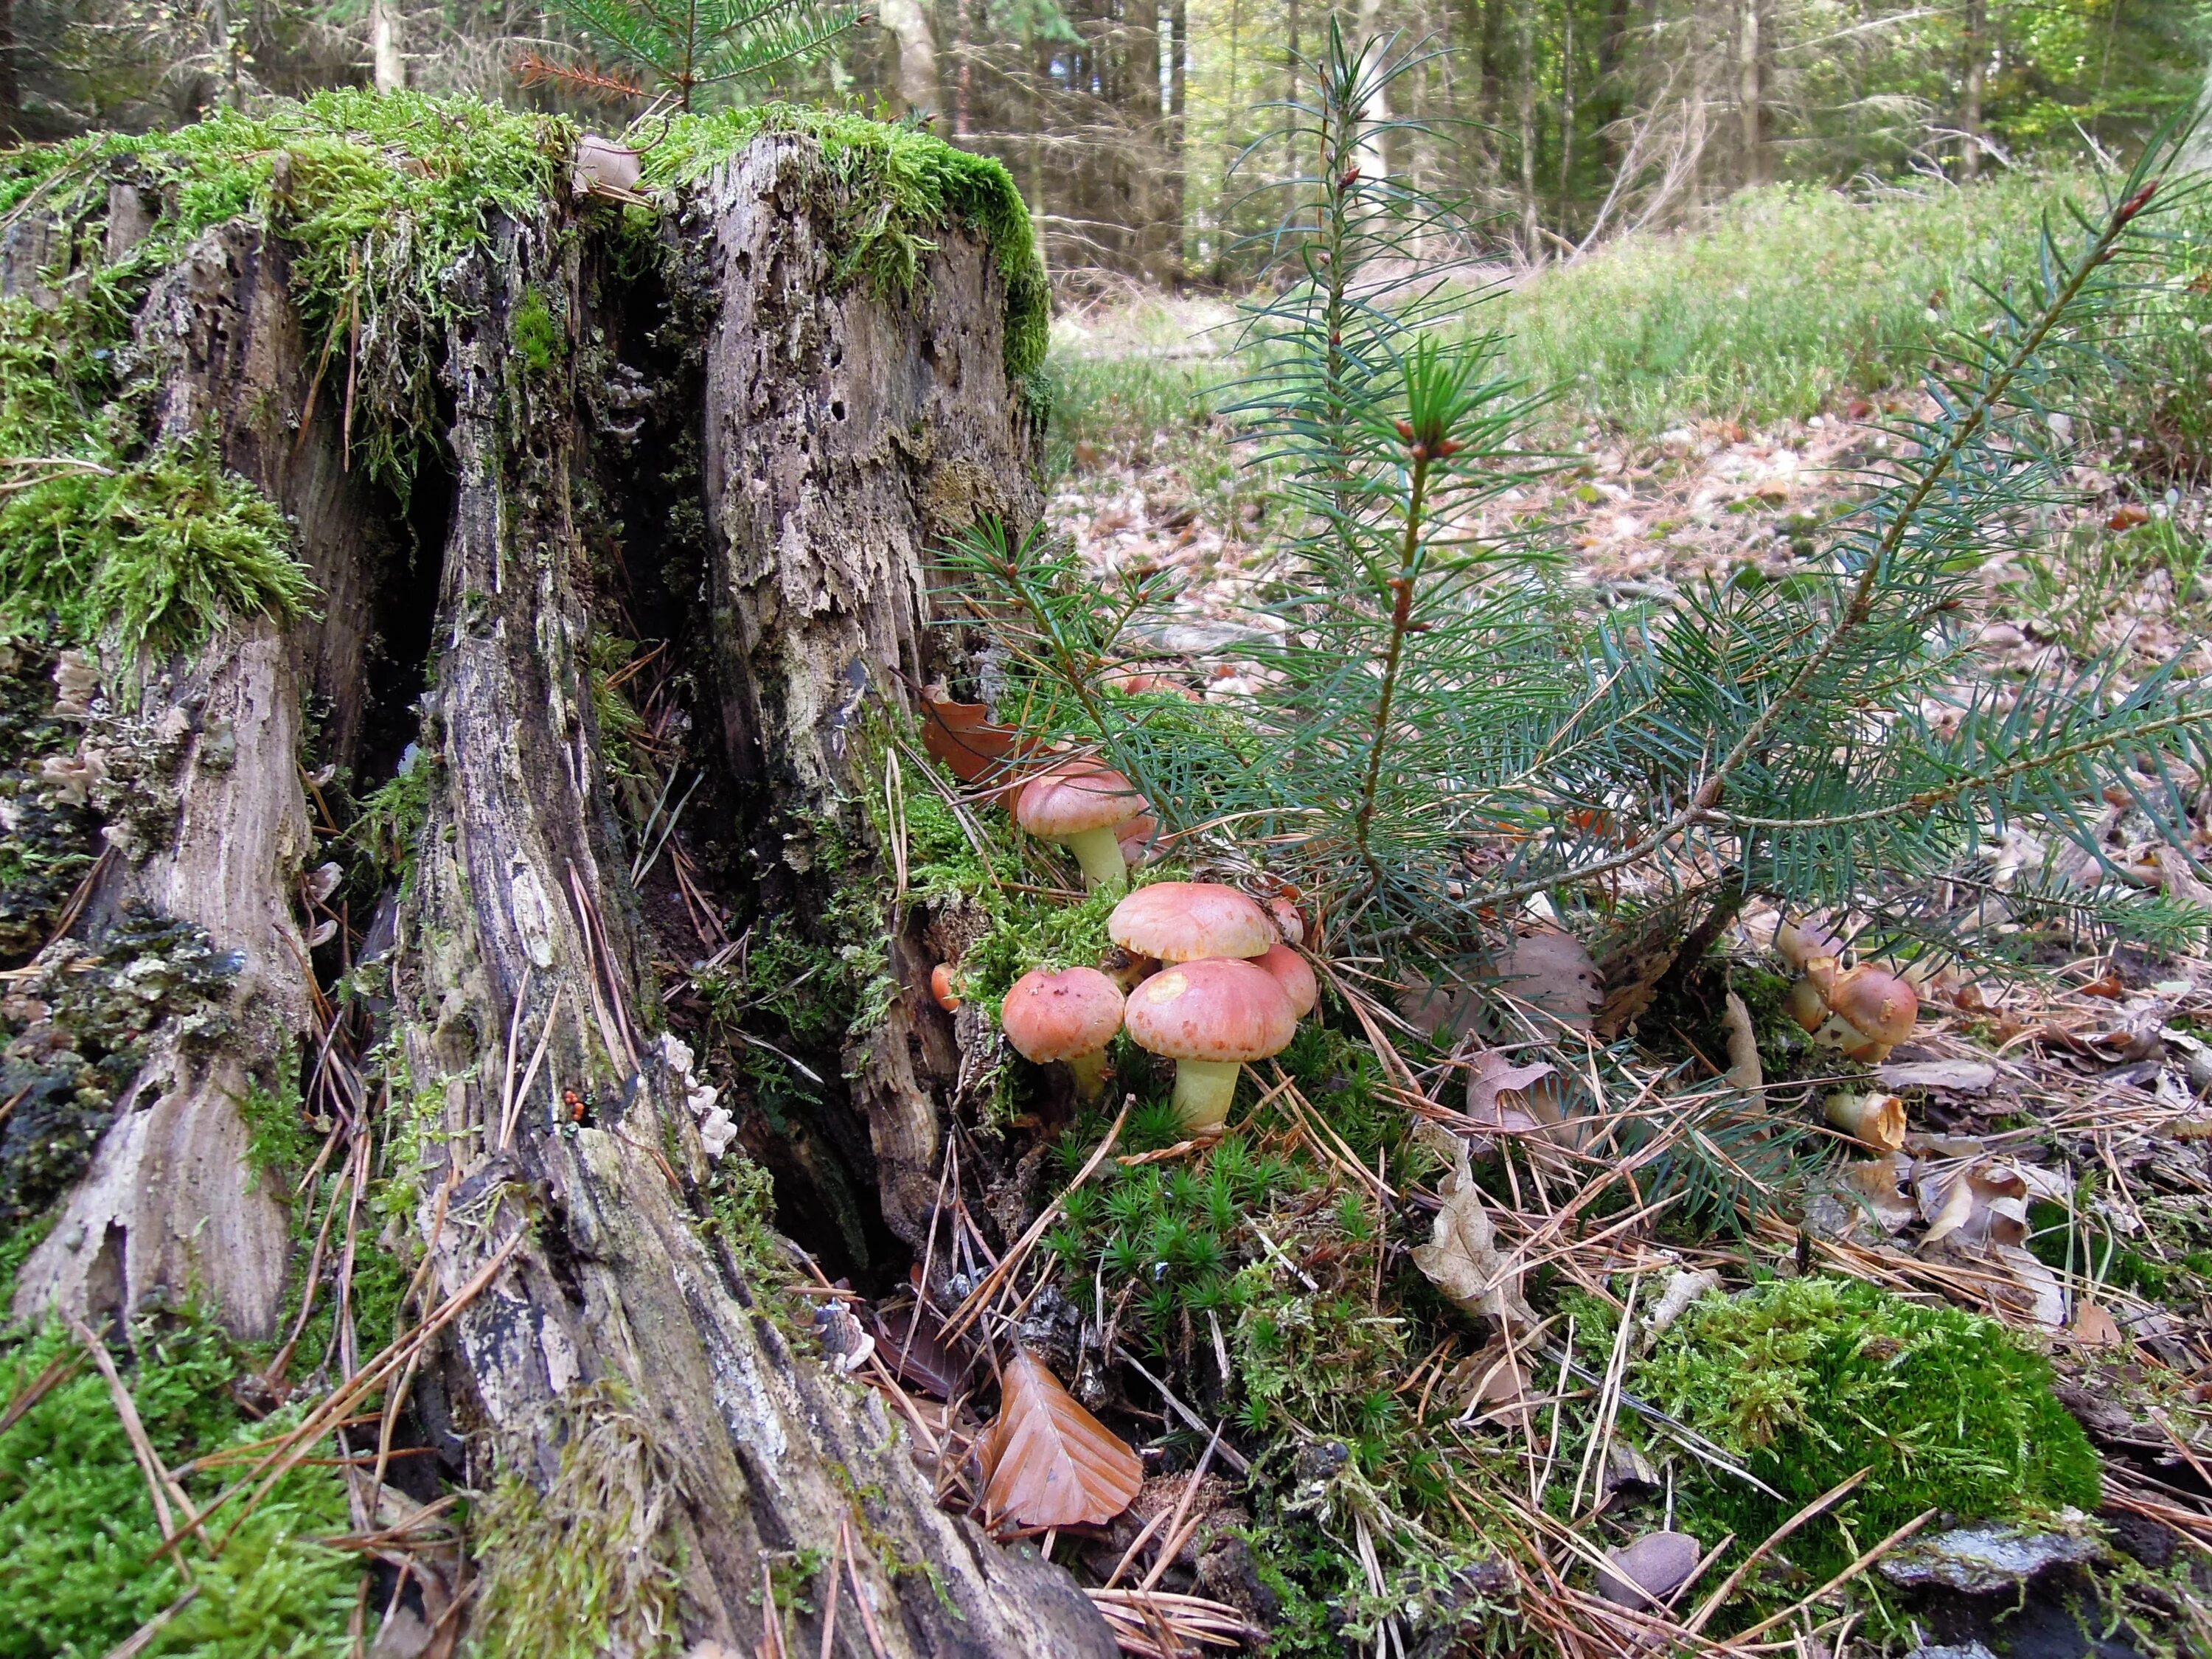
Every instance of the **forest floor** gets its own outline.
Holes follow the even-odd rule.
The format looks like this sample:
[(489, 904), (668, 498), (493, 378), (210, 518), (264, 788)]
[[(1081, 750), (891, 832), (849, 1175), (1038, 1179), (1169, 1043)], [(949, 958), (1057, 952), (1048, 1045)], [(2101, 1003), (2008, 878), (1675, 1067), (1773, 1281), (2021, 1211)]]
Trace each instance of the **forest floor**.
[[(1821, 1267), (1887, 1287), (1911, 1302), (1977, 1308), (2055, 1367), (2055, 1393), (2102, 1455), (2101, 1504), (2019, 1504), (2008, 1528), (1964, 1526), (1972, 1507), (1942, 1498), (1889, 1540), (1850, 1534), (1848, 1574), (1875, 1588), (1874, 1602), (1838, 1616), (1801, 1565), (1774, 1583), (1810, 1591), (1759, 1627), (1797, 1652), (1839, 1650), (1847, 1639), (1923, 1655), (2205, 1652), (2212, 1631), (2212, 961), (2087, 946), (2026, 975), (1946, 969), (1923, 981), (1921, 1026), (1873, 1073), (1823, 1073), (1790, 1039), (1761, 1030), (1768, 1109), (1815, 1121), (1832, 1085), (1884, 1091), (1903, 1107), (1903, 1136), (1872, 1160), (1856, 1146), (1833, 1195), (1735, 1238), (1608, 1229), (1572, 1248), (1550, 1244), (1579, 1203), (1554, 1192), (1499, 1208), (1498, 1247), (1510, 1261), (1544, 1261), (1615, 1301), (1621, 1345), (1590, 1360), (1599, 1431), (1578, 1448), (1593, 1489), (1579, 1542), (1552, 1520), (1555, 1599), (1534, 1626), (1566, 1652), (1629, 1650), (1671, 1632), (1696, 1649), (1725, 1541), (1701, 1533), (1702, 1576), (1640, 1632), (1608, 1620), (1573, 1562), (1640, 1547), (1675, 1523), (1673, 1467), (1658, 1489), (1609, 1467), (1623, 1376), (1639, 1374), (1626, 1336), (1637, 1305), (1708, 1269), (1733, 1289)], [(1174, 603), (1135, 622), (1146, 671), (1224, 701), (1250, 690), (1260, 667), (1238, 648), (1267, 631), (1273, 503), (1265, 459), (1207, 411), (1234, 313), (1214, 301), (1143, 300), (1063, 318), (1054, 336), (1057, 372), (1079, 395), (1060, 426), (1048, 518), (1098, 576), (1174, 572)], [(1918, 395), (1893, 388), (1866, 397), (1840, 391), (1820, 412), (1756, 417), (1650, 399), (1632, 430), (1554, 404), (1530, 434), (1541, 469), (1499, 500), (1478, 533), (1532, 538), (1557, 552), (1559, 579), (1598, 607), (1651, 615), (1703, 584), (1785, 580), (1815, 549), (1809, 532), (1849, 509)], [(2209, 499), (2201, 485), (2147, 474), (2121, 444), (2075, 468), (2079, 499), (2044, 513), (2025, 547), (1983, 568), (1976, 678), (1998, 684), (2049, 657), (2118, 653), (2125, 674), (2177, 661), (2189, 676), (2212, 674), (2212, 574), (2203, 568)], [(1564, 1368), (1551, 1395), (1511, 1358), (1502, 1386), (1445, 1340), (1404, 1384), (1465, 1395), (1468, 1417), (1528, 1413), (1531, 1521), (1560, 1464), (1560, 1402), (1574, 1392)], [(2194, 902), (2212, 895), (2128, 801), (2112, 799), (2101, 820), (2106, 872)], [(1774, 916), (1746, 918), (1726, 945), (1747, 979), (1771, 965)], [(2000, 873), (2054, 856), (2018, 824), (1987, 855)], [(1395, 1640), (1370, 1552), (1366, 1631)], [(1449, 1173), (1411, 1198), (1421, 1211), (1452, 1208)], [(1630, 1397), (1654, 1449), (1668, 1419)], [(1866, 1312), (1862, 1348), (1893, 1341)], [(1812, 1514), (1837, 1499), (1791, 1486)], [(1197, 1587), (1224, 1593), (1194, 1550)], [(1532, 1425), (1550, 1400), (1550, 1450)], [(1717, 1082), (1721, 1059), (1690, 1068)]]

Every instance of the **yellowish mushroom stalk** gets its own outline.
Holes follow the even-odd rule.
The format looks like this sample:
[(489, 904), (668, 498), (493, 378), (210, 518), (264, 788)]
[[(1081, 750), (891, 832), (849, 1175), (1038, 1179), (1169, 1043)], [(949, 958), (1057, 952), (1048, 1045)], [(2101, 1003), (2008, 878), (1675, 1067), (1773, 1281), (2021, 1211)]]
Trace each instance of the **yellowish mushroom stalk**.
[(1073, 1076), (1079, 1098), (1085, 1103), (1096, 1102), (1103, 1093), (1107, 1071), (1105, 1049), (1102, 1048), (1087, 1053), (1072, 1055), (1066, 1060)]
[(1064, 837), (1061, 842), (1075, 857), (1085, 875), (1087, 888), (1117, 894), (1126, 890), (1127, 866), (1121, 845), (1111, 827), (1079, 832)]
[(1243, 1062), (1182, 1060), (1178, 1061), (1172, 1099), (1184, 1128), (1195, 1137), (1218, 1134), (1232, 1107)]
[(1825, 1115), (1832, 1126), (1873, 1151), (1887, 1152), (1899, 1151), (1905, 1142), (1906, 1121), (1904, 1102), (1899, 1095), (1879, 1092), (1838, 1092), (1829, 1095), (1824, 1104)]

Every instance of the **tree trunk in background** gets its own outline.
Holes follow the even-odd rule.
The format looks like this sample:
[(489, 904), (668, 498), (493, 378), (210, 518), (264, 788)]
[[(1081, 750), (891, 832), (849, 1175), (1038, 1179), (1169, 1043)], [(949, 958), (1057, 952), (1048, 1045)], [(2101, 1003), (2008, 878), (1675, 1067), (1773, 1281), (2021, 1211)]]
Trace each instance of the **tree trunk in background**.
[(1986, 39), (1987, 0), (1965, 0), (1962, 27), (1965, 55), (1960, 112), (1960, 166), (1962, 177), (1975, 179), (1981, 170), (1984, 88), (1989, 52)]
[(1533, 7), (1524, 3), (1517, 9), (1519, 173), (1522, 249), (1526, 257), (1533, 261), (1543, 257), (1539, 234), (1539, 210), (1536, 178), (1538, 63)]
[(22, 136), (21, 96), (17, 59), (18, 46), (15, 0), (0, 0), (0, 140), (12, 141)]
[(1737, 40), (1737, 94), (1742, 180), (1747, 186), (1767, 183), (1771, 179), (1764, 103), (1764, 70), (1759, 0), (1739, 0)]
[(920, 0), (882, 0), (876, 10), (882, 26), (895, 37), (898, 57), (896, 89), (898, 106), (904, 112), (936, 110), (940, 100), (935, 46), (927, 16)]
[[(341, 464), (331, 398), (304, 416), (313, 364), (285, 292), (282, 258), (242, 222), (210, 234), (157, 289), (139, 327), (165, 428), (218, 430), (226, 458), (290, 510), (333, 621), (222, 635), (185, 672), (149, 678), (142, 720), (161, 741), (163, 811), (131, 822), (80, 928), (94, 935), (121, 902), (139, 896), (243, 951), (229, 1035), (190, 1048), (166, 1030), (62, 1223), (23, 1273), (17, 1307), (117, 1315), (199, 1292), (244, 1334), (270, 1329), (291, 1238), (279, 1182), (248, 1170), (238, 1100), (314, 1029), (298, 893), (313, 848), (298, 756), (307, 690), (331, 697), (336, 757), (363, 764), (398, 651), (413, 649), (430, 803), (412, 877), (371, 955), (391, 964), (392, 1103), (356, 1102), (362, 1163), (416, 1146), (415, 1208), (391, 1224), (427, 1261), (426, 1308), (474, 1291), (404, 1380), (403, 1441), (434, 1450), (450, 1478), (479, 1491), (544, 1491), (568, 1479), (580, 1428), (611, 1425), (648, 1499), (629, 1553), (679, 1572), (682, 1637), (762, 1652), (763, 1563), (847, 1536), (876, 1625), (839, 1621), (836, 1654), (1107, 1659), (1115, 1643), (1065, 1572), (944, 1512), (880, 1399), (793, 1352), (724, 1237), (703, 1224), (710, 1174), (681, 1056), (653, 1036), (655, 933), (615, 815), (586, 653), (608, 581), (596, 553), (680, 609), (704, 680), (693, 757), (750, 848), (755, 893), (806, 905), (823, 890), (809, 836), (872, 845), (856, 797), (875, 788), (869, 713), (933, 671), (924, 549), (985, 512), (1035, 520), (1036, 428), (1004, 371), (1004, 292), (992, 252), (965, 234), (945, 234), (908, 301), (837, 284), (825, 176), (809, 142), (765, 138), (689, 194), (661, 276), (622, 277), (592, 221), (495, 224), (495, 245), (450, 274), (460, 314), (446, 343), (452, 421), (415, 489), (447, 527), (435, 579), (393, 557), (395, 503)], [(951, 1085), (949, 1029), (919, 984), (907, 984), (866, 1051), (848, 1054), (853, 1115), (893, 1229), (917, 1237), (937, 1147), (935, 1086)], [(518, 349), (513, 323), (526, 298), (557, 319), (563, 350)], [(671, 465), (694, 466), (691, 503), (665, 500)], [(799, 1651), (822, 1644), (817, 1615), (794, 1615)]]
[(371, 0), (370, 11), (374, 85), (378, 93), (390, 93), (404, 88), (406, 83), (405, 64), (399, 36), (400, 20), (391, 0)]
[(1183, 273), (1188, 238), (1188, 83), (1191, 61), (1188, 0), (1170, 0), (1169, 20), (1173, 43), (1170, 75), (1168, 115), (1163, 141), (1167, 160), (1169, 216), (1171, 223), (1171, 278), (1179, 281)]

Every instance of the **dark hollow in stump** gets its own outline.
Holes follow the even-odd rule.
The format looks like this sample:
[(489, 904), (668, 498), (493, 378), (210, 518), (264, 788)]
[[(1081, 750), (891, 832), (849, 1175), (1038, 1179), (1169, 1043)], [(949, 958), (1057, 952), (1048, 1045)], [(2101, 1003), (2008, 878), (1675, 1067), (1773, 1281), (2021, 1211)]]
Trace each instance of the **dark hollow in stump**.
[[(702, 1215), (710, 1166), (656, 1018), (649, 928), (616, 822), (586, 655), (593, 596), (586, 540), (655, 463), (608, 410), (610, 386), (647, 387), (652, 428), (696, 439), (705, 542), (699, 568), (661, 573), (704, 638), (720, 809), (734, 814), (762, 888), (803, 902), (811, 878), (783, 849), (810, 824), (866, 840), (863, 722), (933, 670), (926, 549), (983, 514), (1034, 520), (1037, 428), (1004, 367), (1005, 292), (989, 248), (947, 233), (903, 300), (840, 281), (812, 140), (766, 136), (686, 192), (656, 293), (616, 276), (592, 209), (510, 222), (448, 280), (465, 302), (447, 342), (451, 414), (416, 496), (449, 511), (438, 576), (410, 569), (396, 504), (343, 460), (331, 398), (306, 416), (313, 375), (276, 242), (246, 222), (210, 232), (158, 285), (138, 325), (138, 349), (163, 382), (163, 420), (220, 434), (225, 459), (286, 507), (325, 599), (320, 621), (225, 635), (190, 665), (148, 674), (141, 720), (171, 739), (175, 807), (166, 837), (123, 846), (104, 869), (93, 914), (144, 897), (246, 955), (232, 993), (234, 1034), (210, 1056), (157, 1048), (58, 1225), (21, 1275), (18, 1313), (57, 1303), (94, 1317), (200, 1293), (240, 1335), (271, 1334), (293, 1261), (282, 1189), (245, 1159), (242, 1085), (314, 1029), (299, 888), (313, 846), (298, 757), (306, 696), (319, 695), (331, 759), (389, 769), (395, 707), (423, 686), (420, 741), (432, 788), (412, 881), (392, 924), (390, 1037), (421, 1133), (413, 1224), (435, 1305), (499, 1264), (410, 1383), (422, 1430), (480, 1491), (516, 1476), (542, 1492), (556, 1483), (581, 1413), (617, 1401), (662, 1506), (655, 1549), (680, 1566), (682, 1634), (752, 1653), (762, 1634), (763, 1559), (849, 1537), (885, 1649), (902, 1655), (1106, 1656), (1114, 1642), (1066, 1573), (941, 1510), (884, 1401), (795, 1356)], [(865, 1050), (848, 1055), (850, 1131), (893, 1235), (920, 1238), (933, 1194), (948, 1039), (920, 985), (908, 984)], [(518, 349), (516, 316), (551, 311), (568, 348), (553, 359)], [(594, 1103), (588, 1122), (552, 1123), (546, 1103), (571, 1091)], [(371, 635), (422, 648), (402, 673), (367, 647)], [(848, 1600), (836, 1651), (872, 1651)], [(516, 1072), (544, 1048), (529, 1094)], [(811, 1653), (819, 1623), (792, 1620)]]

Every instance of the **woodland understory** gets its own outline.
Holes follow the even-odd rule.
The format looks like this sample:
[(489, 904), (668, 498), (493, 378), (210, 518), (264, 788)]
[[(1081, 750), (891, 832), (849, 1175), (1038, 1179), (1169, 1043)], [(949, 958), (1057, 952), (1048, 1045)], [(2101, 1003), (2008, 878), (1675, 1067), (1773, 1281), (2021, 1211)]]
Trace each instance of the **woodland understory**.
[[(0, 154), (0, 1655), (784, 1656), (1333, 1654), (2175, 1654), (2212, 1650), (2212, 890), (2203, 370), (2206, 210), (2158, 161), (2100, 180), (1961, 328), (1800, 415), (1680, 406), (1645, 429), (1519, 383), (1468, 275), (1428, 281), (1435, 204), (1357, 164), (1391, 50), (1334, 40), (1297, 120), (1321, 166), (1243, 309), (1089, 316), (1058, 325), (1013, 178), (915, 127), (775, 106), (672, 118), (643, 156), (495, 105), (349, 92)], [(1170, 1063), (1116, 1036), (1103, 1096), (1010, 1047), (1000, 1010), (1027, 975), (1093, 967), (1153, 984), (1111, 936), (1120, 893), (1013, 821), (1012, 787), (1066, 766), (1114, 767), (1148, 809), (1125, 880), (1222, 884), (1257, 904), (1321, 992), (1285, 1047), (1246, 1065), (1225, 1131), (1187, 1125)], [(1882, 981), (1908, 1002), (1902, 1034), (1866, 1038), (1838, 988)]]

